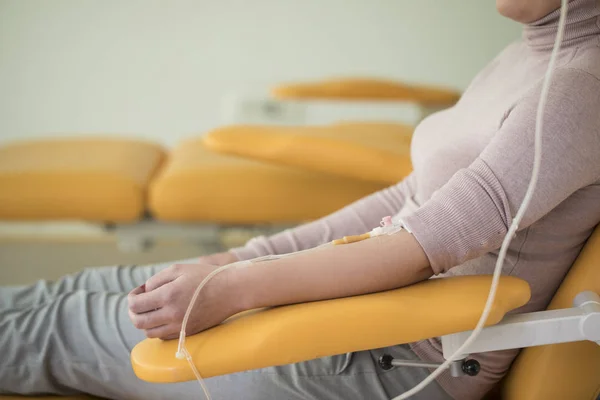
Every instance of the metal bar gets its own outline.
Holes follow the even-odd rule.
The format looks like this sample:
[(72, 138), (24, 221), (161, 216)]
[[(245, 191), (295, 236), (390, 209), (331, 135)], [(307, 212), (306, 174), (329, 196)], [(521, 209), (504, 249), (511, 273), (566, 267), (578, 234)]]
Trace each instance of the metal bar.
[[(507, 316), (498, 324), (484, 328), (476, 339), (467, 350), (469, 354), (559, 343), (587, 340), (597, 341), (600, 327), (600, 304), (598, 295), (592, 292), (582, 292), (577, 297), (576, 307), (571, 308), (528, 313)], [(467, 339), (473, 331), (466, 331), (443, 336), (442, 343), (444, 356), (447, 360)], [(468, 354), (459, 354), (458, 358), (465, 358)]]
[(438, 363), (430, 363), (418, 361), (408, 360), (401, 360), (395, 359), (391, 361), (392, 366), (411, 367), (434, 368), (436, 368), (440, 366), (442, 364)]

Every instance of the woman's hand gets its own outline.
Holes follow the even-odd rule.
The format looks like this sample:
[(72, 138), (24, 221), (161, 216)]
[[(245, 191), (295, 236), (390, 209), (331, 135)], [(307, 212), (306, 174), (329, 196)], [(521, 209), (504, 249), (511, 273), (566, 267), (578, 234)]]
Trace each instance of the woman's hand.
[[(145, 331), (146, 337), (153, 338), (171, 339), (178, 337), (182, 324), (184, 316), (195, 290), (205, 277), (214, 270), (216, 266), (205, 263), (198, 264), (175, 264), (158, 273), (152, 277), (143, 285), (131, 291), (128, 296), (129, 310), (129, 315), (135, 327)], [(190, 315), (186, 330), (186, 335), (191, 335), (214, 326), (243, 309), (240, 293), (234, 276), (235, 269), (221, 272), (213, 277), (204, 287), (201, 291)]]

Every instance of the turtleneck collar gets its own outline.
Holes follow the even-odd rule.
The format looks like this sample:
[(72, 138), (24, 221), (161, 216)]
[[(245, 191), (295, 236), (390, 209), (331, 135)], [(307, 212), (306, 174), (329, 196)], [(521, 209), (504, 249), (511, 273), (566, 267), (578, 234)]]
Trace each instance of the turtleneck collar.
[[(600, 42), (600, 0), (573, 0), (568, 3), (568, 11), (562, 48), (567, 48), (588, 41), (596, 40)], [(553, 46), (558, 28), (558, 24), (560, 15), (560, 8), (541, 19), (525, 25), (523, 36), (525, 43), (530, 47), (537, 50), (551, 50)]]

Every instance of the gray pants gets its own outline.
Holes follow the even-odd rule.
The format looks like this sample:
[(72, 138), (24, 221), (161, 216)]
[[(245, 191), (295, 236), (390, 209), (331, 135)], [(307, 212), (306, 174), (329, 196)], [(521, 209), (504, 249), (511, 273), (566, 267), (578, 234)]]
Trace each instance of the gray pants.
[[(144, 338), (143, 332), (134, 328), (128, 319), (126, 293), (171, 263), (142, 267), (111, 267), (87, 269), (54, 282), (40, 281), (30, 286), (0, 287), (0, 394), (62, 394), (86, 393), (113, 399), (203, 399), (203, 395), (197, 382), (170, 384), (153, 384), (141, 381), (133, 373), (129, 358), (131, 349)], [(414, 368), (399, 368), (384, 372), (377, 365), (376, 358), (385, 353), (404, 359), (417, 359), (416, 355), (406, 346), (396, 346), (390, 348), (366, 351), (319, 359), (301, 363), (240, 373), (207, 379), (206, 384), (214, 400), (241, 400), (366, 399), (389, 399), (409, 389), (426, 377), (428, 371)], [(437, 384), (433, 384), (414, 398), (432, 400), (450, 398)]]

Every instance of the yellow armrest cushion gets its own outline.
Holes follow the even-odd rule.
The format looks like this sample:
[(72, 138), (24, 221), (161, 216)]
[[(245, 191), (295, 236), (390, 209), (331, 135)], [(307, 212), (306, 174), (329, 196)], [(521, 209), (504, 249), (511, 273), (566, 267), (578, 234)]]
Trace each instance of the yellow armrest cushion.
[[(491, 276), (467, 276), (453, 278), (433, 279), (400, 289), (366, 295), (273, 308), (240, 314), (211, 329), (187, 338), (186, 347), (192, 355), (199, 372), (203, 378), (271, 366), (288, 364), (321, 357), (389, 346), (472, 329), (479, 318), (487, 297), (491, 281)], [(131, 360), (136, 375), (143, 380), (154, 382), (175, 382), (193, 380), (194, 376), (186, 360), (175, 359), (177, 340), (165, 341), (157, 339), (147, 339), (138, 344), (132, 351)], [(525, 281), (512, 277), (502, 277), (494, 306), (488, 321), (489, 325), (499, 322), (506, 313), (525, 304), (530, 296), (529, 286)]]
[(396, 183), (408, 175), (412, 169), (410, 153), (411, 130), (404, 125), (397, 125), (394, 130), (393, 124), (389, 124), (379, 130), (371, 125), (356, 126), (338, 125), (326, 127), (277, 127), (255, 126), (235, 126), (218, 129), (209, 133), (204, 139), (206, 146), (212, 150), (260, 160), (339, 176), (388, 185)]
[(275, 97), (283, 99), (319, 99), (342, 100), (362, 100), (367, 101), (371, 100), (390, 101), (412, 101), (429, 106), (450, 106), (457, 102), (460, 96), (458, 92), (452, 89), (422, 85), (410, 85), (389, 80), (360, 78), (347, 78), (345, 79), (333, 79), (307, 83), (285, 84), (276, 87), (271, 91)]

